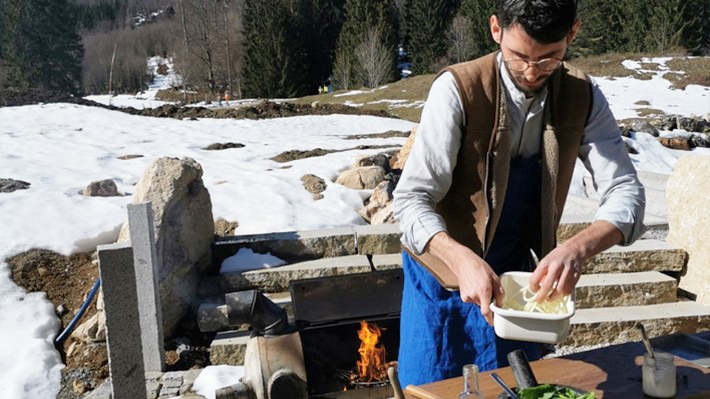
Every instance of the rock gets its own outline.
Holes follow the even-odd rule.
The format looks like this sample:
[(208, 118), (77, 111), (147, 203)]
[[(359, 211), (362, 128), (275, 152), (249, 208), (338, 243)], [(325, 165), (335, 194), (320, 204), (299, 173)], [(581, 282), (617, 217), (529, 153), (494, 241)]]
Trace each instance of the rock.
[(352, 168), (362, 167), (369, 166), (378, 166), (382, 167), (387, 174), (389, 167), (389, 157), (384, 154), (377, 154), (370, 156), (362, 156), (358, 158), (352, 166)]
[[(147, 168), (136, 187), (133, 196), (133, 202), (151, 201), (153, 210), (162, 308), (164, 333), (166, 337), (171, 336), (180, 321), (193, 304), (201, 275), (211, 264), (211, 247), (215, 230), (210, 196), (202, 180), (202, 167), (194, 160), (190, 158), (177, 159), (164, 157), (156, 160)], [(124, 224), (121, 230), (118, 241), (123, 242), (131, 241), (128, 225)]]
[(120, 196), (116, 185), (114, 181), (110, 179), (105, 179), (107, 180), (93, 181), (82, 191), (82, 195), (92, 197), (107, 197)]
[(386, 206), (378, 210), (372, 218), (371, 225), (381, 224), (389, 223), (393, 224), (397, 222), (393, 215), (393, 203), (389, 202)]
[(702, 136), (697, 135), (693, 135), (690, 139), (690, 143), (692, 148), (710, 148), (710, 141), (706, 138)]
[(638, 154), (638, 151), (634, 148), (629, 145), (629, 143), (625, 141), (624, 143), (627, 151), (630, 154)]
[(125, 155), (117, 157), (117, 159), (122, 160), (129, 160), (144, 157), (143, 155), (131, 154), (127, 155)]
[(627, 125), (624, 123), (618, 125), (620, 131), (622, 136), (625, 137), (630, 138), (630, 134), (631, 128)]
[(685, 290), (697, 295), (696, 301), (706, 305), (710, 305), (710, 242), (707, 238), (710, 234), (710, 184), (708, 177), (710, 173), (710, 156), (686, 156), (678, 160), (674, 171), (666, 184), (666, 196), (668, 211), (669, 234), (667, 238), (668, 242), (681, 247), (688, 252), (689, 258), (686, 271), (681, 277), (679, 287)]
[(366, 167), (362, 167), (345, 170), (339, 176), (336, 181), (337, 184), (341, 184), (349, 188), (356, 189), (374, 189), (378, 184), (384, 180), (385, 174), (384, 168), (377, 166), (368, 166)]
[(390, 165), (391, 169), (397, 169), (402, 170), (411, 151), (415, 138), (418, 125), (415, 125), (412, 129), (410, 135), (405, 143), (399, 153), (392, 157), (390, 161)]
[(76, 394), (81, 395), (85, 392), (86, 392), (86, 384), (80, 380), (73, 380), (72, 385), (73, 390)]
[[(390, 204), (393, 198), (392, 194), (396, 186), (395, 182), (391, 180), (385, 180), (377, 185), (367, 203), (363, 208), (359, 210), (359, 214), (366, 220), (372, 224), (377, 224), (374, 220), (375, 215)], [(382, 224), (381, 220), (386, 219), (382, 214), (378, 219)], [(390, 211), (391, 213), (391, 206)]]
[(658, 137), (657, 140), (664, 146), (671, 149), (689, 151), (690, 149), (690, 140), (687, 138), (678, 137), (674, 138), (670, 138)]
[(97, 313), (74, 329), (70, 336), (75, 339), (82, 342), (89, 343), (104, 342), (106, 339), (106, 319), (104, 309), (103, 293), (101, 289), (98, 292), (96, 302)]
[(318, 200), (323, 198), (322, 192), (326, 190), (326, 185), (325, 180), (315, 175), (309, 174), (305, 174), (301, 179), (306, 190), (313, 194), (313, 199)]
[(13, 192), (17, 190), (22, 190), (29, 189), (30, 183), (24, 181), (11, 179), (0, 178), (0, 193), (8, 193)]
[(662, 130), (671, 131), (677, 128), (676, 116), (672, 115), (669, 115), (661, 117), (659, 129)]
[(207, 146), (202, 149), (204, 150), (208, 150), (212, 151), (217, 150), (221, 150), (237, 148), (242, 148), (246, 146), (240, 143), (234, 143), (230, 142), (228, 143), (215, 143)]
[(659, 137), (659, 131), (652, 125), (648, 121), (635, 119), (631, 122), (630, 129), (637, 132), (642, 132), (650, 134), (655, 137)]
[(693, 118), (678, 116), (676, 120), (677, 126), (678, 129), (682, 129), (688, 132), (699, 132), (699, 122), (697, 119)]
[(67, 313), (67, 311), (66, 307), (62, 304), (61, 304), (57, 306), (56, 310), (56, 314), (60, 316), (62, 316)]
[(235, 231), (238, 226), (238, 222), (234, 222), (228, 221), (222, 218), (215, 221), (215, 235), (222, 237), (227, 236), (231, 236), (235, 234)]

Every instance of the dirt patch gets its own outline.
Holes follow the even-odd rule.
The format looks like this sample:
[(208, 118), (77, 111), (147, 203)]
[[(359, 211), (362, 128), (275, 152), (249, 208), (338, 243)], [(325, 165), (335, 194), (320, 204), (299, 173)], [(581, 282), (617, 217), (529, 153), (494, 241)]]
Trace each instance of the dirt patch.
[(642, 101), (638, 101), (633, 104), (637, 105), (650, 106), (650, 102), (649, 102), (645, 100), (640, 100)]
[(237, 148), (241, 148), (245, 147), (245, 145), (240, 143), (233, 143), (229, 142), (231, 143), (214, 143), (207, 146), (202, 149), (204, 150), (213, 151)]
[(382, 133), (368, 134), (356, 135), (344, 137), (344, 139), (349, 140), (368, 139), (375, 138), (373, 139), (380, 138), (388, 138), (399, 137), (408, 138), (412, 131), (389, 131)]
[(682, 58), (669, 60), (666, 64), (673, 72), (684, 72), (684, 74), (676, 73), (668, 73), (664, 75), (664, 78), (672, 82), (672, 88), (684, 90), (688, 85), (693, 84), (706, 86), (710, 86), (710, 61), (710, 57), (701, 57), (697, 58)]
[(298, 150), (291, 150), (283, 152), (269, 159), (281, 163), (313, 157), (326, 155), (332, 153), (349, 151), (354, 150), (381, 149), (399, 147), (398, 145), (363, 145), (352, 148), (339, 150), (333, 150), (317, 148), (313, 150), (308, 150), (304, 151)]
[(575, 66), (591, 76), (615, 78), (631, 76), (638, 79), (639, 74), (634, 70), (628, 69), (621, 64), (625, 60), (640, 60), (643, 55), (635, 54), (604, 54), (604, 55), (584, 57), (577, 58), (569, 61), (571, 65)]
[[(64, 308), (64, 311), (57, 311), (57, 316), (62, 320), (62, 330), (67, 326), (84, 301), (99, 274), (98, 268), (92, 261), (92, 253), (79, 253), (67, 257), (48, 250), (34, 249), (6, 259), (11, 268), (13, 282), (30, 292), (45, 292), (49, 301), (58, 309)], [(82, 383), (88, 391), (95, 387), (109, 375), (107, 352), (104, 344), (90, 344), (77, 343), (70, 357), (65, 355), (74, 341), (70, 336), (58, 349), (66, 366), (62, 371), (63, 379), (68, 384), (62, 390), (67, 399)], [(87, 320), (96, 313), (96, 300), (94, 299), (79, 322)]]
[(661, 110), (657, 109), (649, 108), (641, 108), (636, 111), (639, 117), (659, 116), (664, 115), (665, 115), (665, 112)]
[(303, 181), (304, 188), (312, 194), (315, 201), (319, 200), (323, 198), (322, 192), (326, 190), (326, 185), (325, 180), (315, 175), (311, 174), (305, 174), (301, 179), (302, 183)]
[(34, 89), (21, 90), (23, 91), (11, 90), (6, 90), (0, 91), (0, 107), (17, 106), (44, 103), (56, 103), (60, 102), (65, 103), (72, 103), (86, 105), (93, 105), (97, 103), (76, 97), (66, 93), (57, 92)]
[(117, 159), (122, 160), (128, 160), (145, 157), (143, 155), (135, 154), (128, 154), (130, 155), (125, 155), (117, 157)]

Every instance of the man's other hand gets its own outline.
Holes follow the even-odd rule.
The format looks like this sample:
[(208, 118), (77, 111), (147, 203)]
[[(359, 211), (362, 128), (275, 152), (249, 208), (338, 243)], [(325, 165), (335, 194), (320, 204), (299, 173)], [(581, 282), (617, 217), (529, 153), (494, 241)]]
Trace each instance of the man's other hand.
[(535, 301), (540, 302), (548, 299), (553, 300), (572, 293), (581, 275), (581, 270), (584, 260), (579, 254), (579, 252), (569, 246), (561, 245), (556, 248), (540, 261), (537, 267), (529, 280), (529, 284), (531, 291), (536, 292)]
[(487, 321), (489, 325), (493, 325), (493, 314), (490, 308), (491, 301), (494, 300), (498, 306), (502, 306), (504, 299), (504, 292), (499, 278), (490, 266), (481, 258), (472, 251), (467, 248), (462, 248), (460, 254), (456, 254), (459, 259), (456, 263), (451, 265), (452, 269), (457, 276), (459, 283), (459, 289), (461, 298), (464, 302), (473, 303), (480, 306), (481, 313)]

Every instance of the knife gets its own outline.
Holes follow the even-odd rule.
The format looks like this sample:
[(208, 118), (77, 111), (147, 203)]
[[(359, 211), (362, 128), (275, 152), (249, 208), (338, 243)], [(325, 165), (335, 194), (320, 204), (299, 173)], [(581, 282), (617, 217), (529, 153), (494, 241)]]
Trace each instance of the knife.
[(518, 397), (515, 393), (502, 379), (499, 375), (495, 373), (491, 373), (490, 375), (494, 380), (506, 393), (509, 397), (511, 399), (518, 399)]

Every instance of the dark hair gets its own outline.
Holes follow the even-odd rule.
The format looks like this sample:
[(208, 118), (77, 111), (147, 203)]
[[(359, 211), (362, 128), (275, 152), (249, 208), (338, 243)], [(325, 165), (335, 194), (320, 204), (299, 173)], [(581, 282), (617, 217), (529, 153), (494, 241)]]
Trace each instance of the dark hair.
[(569, 34), (577, 15), (577, 0), (498, 0), (497, 14), (501, 28), (506, 29), (517, 23), (522, 27), (527, 34), (540, 43), (547, 44), (560, 41)]

